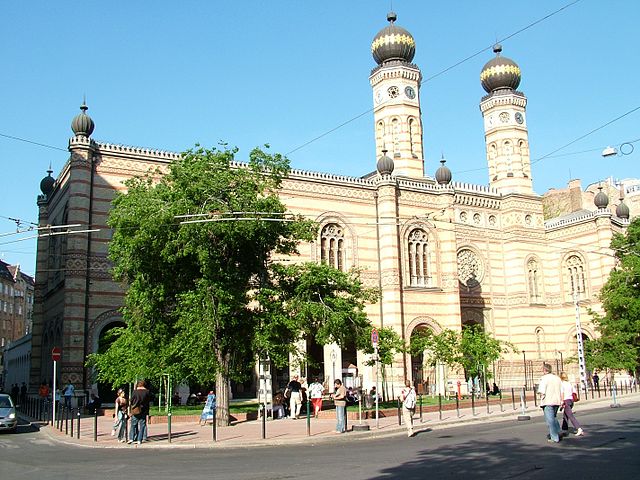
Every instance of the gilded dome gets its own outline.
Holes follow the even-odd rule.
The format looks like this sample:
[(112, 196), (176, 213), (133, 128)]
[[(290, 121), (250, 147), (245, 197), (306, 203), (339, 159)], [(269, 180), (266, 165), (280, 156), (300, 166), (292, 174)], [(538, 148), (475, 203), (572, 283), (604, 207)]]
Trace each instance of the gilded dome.
[(480, 74), (480, 78), (482, 86), (487, 93), (502, 89), (511, 89), (515, 90), (519, 86), (521, 79), (521, 72), (519, 66), (512, 60), (506, 57), (501, 56), (502, 46), (497, 43), (492, 50), (497, 54), (494, 58), (485, 64)]
[(379, 65), (392, 60), (398, 60), (408, 62), (413, 60), (415, 53), (415, 41), (412, 35), (405, 29), (394, 24), (398, 16), (393, 12), (387, 14), (387, 20), (389, 21), (389, 25), (379, 31), (373, 40), (371, 47), (372, 54), (374, 59)]

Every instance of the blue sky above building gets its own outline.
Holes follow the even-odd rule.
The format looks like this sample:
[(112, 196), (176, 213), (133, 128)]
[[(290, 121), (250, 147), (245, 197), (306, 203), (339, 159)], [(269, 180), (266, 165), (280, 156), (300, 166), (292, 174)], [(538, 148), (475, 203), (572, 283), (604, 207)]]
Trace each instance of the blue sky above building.
[[(71, 134), (70, 124), (85, 96), (96, 127), (92, 137), (98, 141), (180, 152), (198, 143), (212, 147), (222, 140), (240, 148), (238, 159), (245, 159), (252, 147), (268, 143), (273, 151), (288, 154), (293, 168), (360, 176), (376, 169), (372, 101), (368, 77), (375, 64), (369, 47), (373, 38), (385, 25), (390, 0), (320, 1), (147, 2), (38, 1), (6, 3), (0, 33), (2, 115), (0, 119), (0, 155), (3, 183), (0, 212), (0, 234), (15, 231), (16, 224), (7, 217), (36, 222), (39, 183), (51, 163), (55, 177), (68, 159), (67, 141)], [(502, 42), (504, 55), (516, 61), (523, 72), (519, 89), (528, 97), (527, 117), (535, 192), (542, 194), (550, 188), (564, 188), (570, 178), (580, 178), (584, 186), (607, 177), (639, 177), (638, 148), (629, 155), (602, 158), (602, 148), (639, 140), (640, 109), (543, 159), (548, 154), (640, 106), (637, 86), (640, 3), (626, 0), (539, 1), (496, 4), (467, 0), (432, 2), (421, 0), (394, 0), (397, 22), (416, 38), (416, 62), (425, 78), (421, 91), (426, 174), (433, 176), (444, 154), (455, 181), (488, 184), (482, 117), (478, 105), (484, 93), (478, 78), (483, 65), (493, 57), (492, 44), (540, 21)], [(0, 236), (0, 258), (10, 263), (20, 263), (26, 273), (34, 274), (35, 239), (16, 242), (21, 236)], [(49, 148), (9, 138), (16, 137), (57, 148)], [(483, 53), (448, 69), (485, 48)]]

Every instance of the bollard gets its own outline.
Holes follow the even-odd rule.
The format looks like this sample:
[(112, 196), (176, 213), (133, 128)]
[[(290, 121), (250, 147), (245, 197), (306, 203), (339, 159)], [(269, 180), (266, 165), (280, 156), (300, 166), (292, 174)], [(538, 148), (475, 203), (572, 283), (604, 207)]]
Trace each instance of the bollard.
[(455, 396), (456, 406), (457, 418), (460, 418), (460, 410), (459, 401), (459, 397), (457, 395)]
[(344, 426), (345, 430), (344, 431), (346, 432), (348, 428), (348, 420), (347, 407), (345, 404), (344, 413)]
[(74, 422), (73, 409), (72, 407), (70, 414), (71, 418), (70, 425), (70, 435), (73, 439), (74, 435)]
[[(94, 419), (94, 442), (97, 442), (97, 424), (98, 418), (97, 413), (97, 409), (95, 409), (93, 417)], [(139, 437), (138, 437), (139, 439), (141, 438)]]
[(613, 400), (613, 404), (610, 405), (611, 408), (616, 408), (620, 407), (620, 404), (617, 403), (616, 392), (616, 385), (614, 382), (611, 386), (611, 392)]
[(171, 420), (172, 414), (170, 410), (167, 414), (167, 419), (168, 437), (168, 443), (171, 443), (172, 439), (171, 433)]
[(217, 421), (216, 416), (217, 408), (213, 408), (213, 412), (212, 431), (212, 438), (213, 442), (217, 442)]
[(534, 384), (533, 391), (534, 407), (537, 407), (537, 388)]
[(80, 439), (80, 421), (81, 415), (80, 408), (78, 408), (77, 411), (77, 430), (76, 428), (77, 435), (77, 439)]
[(266, 408), (264, 404), (261, 404), (262, 414), (262, 438), (263, 440), (266, 439)]
[(438, 394), (439, 413), (439, 419), (442, 420), (442, 395), (440, 394)]
[(306, 413), (307, 421), (307, 436), (311, 436), (311, 412), (310, 403), (310, 399), (307, 395)]
[(500, 391), (499, 394), (499, 400), (500, 408), (501, 412), (504, 412), (503, 402), (502, 391)]
[(601, 394), (599, 384), (596, 387), (596, 389), (598, 394), (598, 398), (601, 398)]
[(401, 406), (400, 399), (397, 399), (397, 411), (398, 425), (402, 425), (401, 408)]
[(64, 411), (64, 417), (65, 431), (65, 435), (68, 435), (69, 433), (69, 420), (70, 408), (69, 408), (65, 406)]
[(475, 408), (475, 393), (472, 389), (471, 395), (472, 413), (473, 417), (474, 416), (476, 415)]
[(488, 391), (485, 395), (486, 403), (486, 408), (487, 414), (490, 414), (490, 407), (489, 396)]
[(421, 393), (419, 397), (420, 419), (420, 423), (424, 422), (423, 421), (423, 416), (422, 399), (422, 395)]
[(516, 410), (515, 402), (514, 389), (515, 388), (511, 388), (511, 392), (512, 400), (513, 410)]
[(521, 394), (521, 410), (522, 408), (521, 414), (517, 418), (518, 421), (525, 421), (530, 420), (530, 416), (526, 414), (526, 392), (524, 388), (523, 387), (523, 391)]

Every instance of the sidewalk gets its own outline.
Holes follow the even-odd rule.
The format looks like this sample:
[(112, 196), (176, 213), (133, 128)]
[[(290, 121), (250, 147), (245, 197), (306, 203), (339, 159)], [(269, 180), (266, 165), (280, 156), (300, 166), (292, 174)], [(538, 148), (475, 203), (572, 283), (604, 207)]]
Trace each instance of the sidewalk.
[[(265, 439), (262, 438), (263, 420), (254, 420), (236, 423), (227, 427), (216, 427), (217, 441), (213, 442), (213, 429), (210, 422), (205, 427), (192, 423), (172, 423), (171, 443), (168, 439), (168, 427), (166, 423), (151, 423), (148, 427), (148, 440), (140, 445), (119, 443), (111, 434), (112, 416), (97, 417), (97, 435), (94, 441), (94, 417), (81, 417), (80, 438), (77, 438), (77, 423), (75, 423), (72, 438), (70, 420), (68, 425), (69, 433), (65, 434), (65, 424), (60, 431), (49, 425), (33, 420), (33, 425), (40, 425), (41, 431), (54, 441), (92, 448), (141, 448), (145, 449), (168, 448), (242, 448), (288, 444), (351, 441), (356, 438), (364, 439), (406, 435), (406, 426), (398, 424), (398, 417), (392, 416), (362, 421), (362, 425), (369, 425), (370, 431), (352, 431), (352, 427), (359, 424), (358, 420), (348, 422), (348, 432), (339, 435), (335, 431), (335, 418), (310, 419), (310, 431), (308, 436), (306, 416), (296, 420), (266, 420)], [(503, 412), (498, 404), (491, 404), (488, 412), (485, 404), (476, 406), (474, 414), (471, 408), (460, 408), (459, 413), (455, 410), (423, 412), (421, 420), (418, 408), (414, 417), (414, 433), (442, 429), (470, 422), (517, 421), (522, 412), (519, 406), (514, 410), (511, 402), (503, 402)], [(577, 412), (610, 406), (613, 402), (611, 396), (580, 401), (577, 406)], [(640, 392), (618, 395), (617, 402), (623, 407), (640, 401)], [(542, 410), (529, 403), (526, 413), (534, 421), (542, 421)], [(21, 413), (23, 420), (32, 420)]]

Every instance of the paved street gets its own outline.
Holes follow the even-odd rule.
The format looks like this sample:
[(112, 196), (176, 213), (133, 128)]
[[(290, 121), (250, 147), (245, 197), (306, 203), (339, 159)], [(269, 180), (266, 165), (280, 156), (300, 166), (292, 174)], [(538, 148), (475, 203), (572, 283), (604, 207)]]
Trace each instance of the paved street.
[[(640, 469), (637, 453), (640, 443), (640, 402), (635, 394), (621, 401), (622, 408), (610, 409), (608, 400), (583, 404), (576, 413), (587, 433), (584, 437), (569, 436), (558, 445), (546, 443), (546, 429), (540, 413), (530, 408), (531, 421), (517, 421), (514, 412), (504, 417), (494, 416), (448, 424), (429, 421), (418, 425), (418, 436), (408, 439), (397, 425), (375, 436), (349, 433), (344, 435), (292, 436), (283, 435), (261, 444), (253, 441), (199, 448), (195, 443), (170, 446), (163, 442), (144, 444), (140, 447), (122, 446), (114, 448), (110, 441), (71, 443), (48, 427), (39, 430), (22, 425), (17, 435), (0, 434), (0, 470), (3, 478), (48, 479), (93, 479), (117, 476), (144, 476), (155, 480), (184, 478), (253, 479), (339, 477), (353, 479), (369, 479), (462, 478), (475, 477), (539, 479), (569, 475), (576, 479), (601, 478), (634, 478)], [(294, 421), (283, 421), (278, 425), (294, 425)]]

